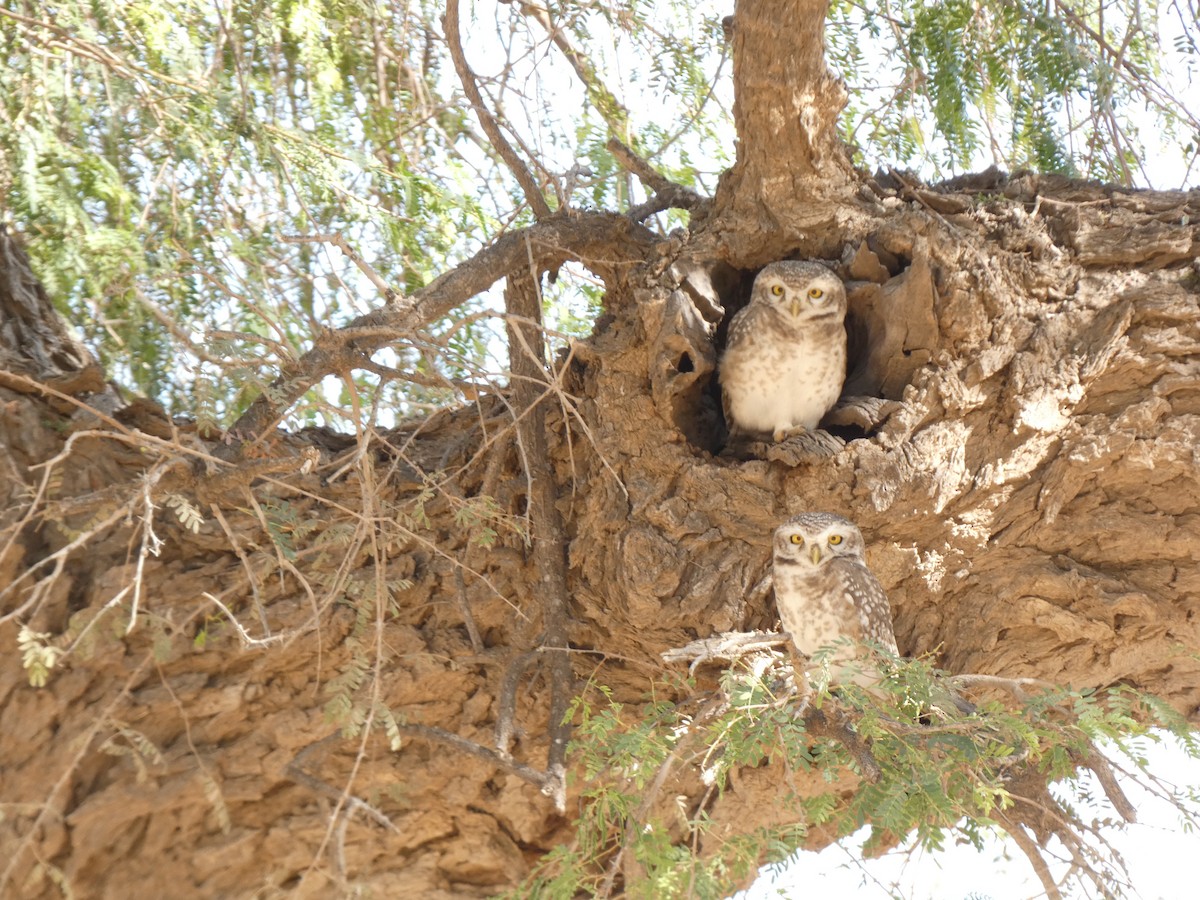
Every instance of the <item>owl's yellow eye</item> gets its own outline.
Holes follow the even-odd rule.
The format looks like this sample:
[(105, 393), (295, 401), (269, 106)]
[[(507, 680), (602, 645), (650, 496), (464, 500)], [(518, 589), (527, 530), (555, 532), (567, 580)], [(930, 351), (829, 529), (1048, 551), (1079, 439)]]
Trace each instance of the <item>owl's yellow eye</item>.
[(814, 287), (808, 291), (808, 296), (812, 299), (817, 300), (823, 297), (825, 292), (822, 289)]
[(798, 534), (792, 534), (789, 539), (792, 544), (802, 544), (804, 540), (802, 536)]
[(844, 539), (842, 535), (834, 534), (829, 537), (828, 541), (830, 545), (835, 546), (840, 545)]
[(771, 293), (775, 296), (782, 296), (784, 292), (783, 286), (779, 284), (776, 284), (771, 287)]

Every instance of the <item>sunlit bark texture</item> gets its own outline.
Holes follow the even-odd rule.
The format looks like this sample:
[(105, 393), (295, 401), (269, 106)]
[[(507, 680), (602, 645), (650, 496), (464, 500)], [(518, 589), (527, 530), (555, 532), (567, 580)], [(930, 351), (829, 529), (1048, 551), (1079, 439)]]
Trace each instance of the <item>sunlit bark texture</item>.
[[(1160, 695), (1194, 721), (1200, 700), (1200, 482), (1196, 477), (1200, 439), (1200, 195), (1124, 191), (1048, 177), (991, 173), (938, 189), (898, 178), (854, 179), (833, 137), (842, 95), (811, 42), (785, 44), (758, 20), (768, 3), (741, 3), (734, 33), (739, 156), (704, 223), (666, 239), (620, 217), (585, 212), (546, 218), (477, 263), (365, 324), (379, 328), (418, 328), (421, 312), (507, 277), (513, 383), (379, 435), (263, 432), (252, 445), (161, 416), (150, 403), (123, 404), (95, 380), (71, 380), (90, 364), (52, 320), (10, 237), (0, 258), (0, 646), (0, 764), (3, 768), (0, 893), (54, 898), (64, 882), (80, 897), (330, 895), (350, 890), (390, 897), (484, 896), (518, 884), (543, 855), (574, 836), (581, 773), (561, 753), (565, 702), (602, 684), (633, 705), (678, 671), (660, 653), (718, 632), (775, 627), (768, 573), (771, 529), (798, 510), (834, 510), (856, 521), (894, 608), (899, 649), (955, 672), (1037, 677), (1080, 687), (1128, 683)], [(726, 456), (715, 369), (727, 322), (765, 261), (784, 257), (825, 259), (849, 284), (853, 407), (819, 448)], [(702, 838), (677, 829), (675, 839), (703, 845), (778, 819), (779, 766), (747, 769), (717, 797), (683, 764), (659, 790), (662, 806), (692, 814), (703, 801), (714, 824)], [(604, 312), (590, 337), (541, 365), (536, 284), (565, 259), (578, 259), (605, 280)], [(73, 648), (35, 689), (27, 665), (48, 647)], [(795, 2), (793, 34), (820, 34), (821, 4)], [(639, 876), (630, 862), (612, 876), (617, 887)]]
[(836, 253), (836, 237), (854, 191), (848, 155), (838, 135), (837, 121), (846, 103), (846, 87), (826, 66), (824, 51), (826, 0), (755, 0), (740, 3), (730, 26), (733, 52), (734, 116), (739, 137), (735, 164), (725, 175), (714, 199), (714, 231), (727, 231), (728, 252), (743, 259), (743, 264), (765, 264), (788, 250), (785, 242), (803, 234), (808, 244), (824, 253)]

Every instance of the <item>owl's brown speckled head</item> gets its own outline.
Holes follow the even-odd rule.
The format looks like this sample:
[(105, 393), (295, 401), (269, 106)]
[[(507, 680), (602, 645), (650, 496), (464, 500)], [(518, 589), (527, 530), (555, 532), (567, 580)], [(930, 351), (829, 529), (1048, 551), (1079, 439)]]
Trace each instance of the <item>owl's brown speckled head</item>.
[(829, 513), (803, 513), (790, 519), (776, 529), (774, 537), (774, 555), (776, 565), (796, 565), (818, 567), (837, 557), (863, 558), (865, 543), (860, 531), (853, 523), (841, 516)]

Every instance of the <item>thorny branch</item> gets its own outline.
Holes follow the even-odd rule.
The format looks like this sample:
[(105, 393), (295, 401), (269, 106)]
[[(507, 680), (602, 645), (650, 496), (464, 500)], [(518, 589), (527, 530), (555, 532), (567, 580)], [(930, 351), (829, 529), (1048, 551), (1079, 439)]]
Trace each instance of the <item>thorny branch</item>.
[[(506, 754), (498, 752), (439, 727), (416, 724), (397, 723), (396, 728), (400, 734), (449, 747), (487, 762), (537, 787), (546, 795), (556, 798), (563, 785), (552, 771), (544, 772), (514, 760)], [(394, 830), (395, 826), (384, 814), (357, 798), (350, 796), (307, 773), (301, 767), (304, 758), (316, 748), (341, 739), (340, 731), (308, 746), (286, 768), (287, 776), (317, 792), (335, 799), (345, 798), (348, 806), (362, 808), (379, 823)]]

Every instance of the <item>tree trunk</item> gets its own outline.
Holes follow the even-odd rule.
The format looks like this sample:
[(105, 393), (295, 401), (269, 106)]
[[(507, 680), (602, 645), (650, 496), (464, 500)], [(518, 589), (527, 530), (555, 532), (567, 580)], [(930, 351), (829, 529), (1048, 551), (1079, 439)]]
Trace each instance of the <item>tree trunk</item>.
[(838, 118), (848, 100), (845, 85), (826, 68), (824, 34), (828, 0), (740, 0), (732, 24), (733, 75), (735, 92), (734, 117), (738, 136), (736, 164), (723, 176), (714, 200), (709, 231), (720, 236), (725, 258), (739, 266), (758, 267), (796, 251), (796, 239), (802, 240), (810, 256), (836, 255), (840, 248), (838, 223), (856, 206), (852, 202), (857, 185), (838, 128)]
[[(773, 627), (776, 613), (766, 581), (772, 528), (799, 510), (840, 511), (863, 528), (870, 562), (890, 595), (902, 654), (932, 653), (943, 669), (1097, 686), (1125, 682), (1158, 694), (1194, 720), (1200, 703), (1197, 446), (1200, 441), (1200, 194), (1130, 192), (1047, 177), (987, 175), (943, 189), (853, 178), (832, 134), (842, 95), (809, 44), (787, 47), (758, 23), (769, 3), (740, 3), (734, 29), (740, 151), (703, 224), (667, 240), (587, 214), (538, 223), (521, 249), (538, 274), (574, 257), (602, 272), (608, 293), (593, 335), (543, 370), (530, 328), (514, 318), (513, 385), (367, 441), (314, 432), (260, 435), (258, 456), (232, 466), (220, 460), (221, 437), (164, 418), (143, 402), (110, 414), (85, 409), (100, 384), (39, 386), (88, 362), (27, 348), (22, 368), (0, 373), (0, 645), (15, 649), (22, 623), (68, 653), (35, 689), (11, 648), (0, 674), (0, 751), (6, 808), (1, 886), (27, 897), (56, 896), (61, 879), (82, 896), (224, 896), (277, 891), (328, 897), (333, 887), (392, 896), (483, 896), (516, 884), (546, 852), (571, 838), (582, 800), (570, 756), (565, 797), (555, 771), (565, 701), (600, 684), (635, 706), (676, 672), (662, 651), (725, 630)], [(826, 259), (848, 280), (852, 339), (850, 394), (892, 401), (883, 422), (851, 416), (835, 428), (830, 455), (739, 459), (724, 456), (715, 371), (725, 321), (744, 302), (757, 267), (782, 255)], [(711, 843), (779, 818), (777, 765), (747, 770), (715, 800), (686, 766), (660, 788), (663, 805), (708, 809)], [(525, 275), (510, 283), (510, 312), (534, 319), (536, 295)], [(461, 276), (492, 282), (524, 265), (519, 254)], [(535, 243), (560, 228), (589, 236), (586, 244)], [(795, 22), (820, 22), (824, 5), (795, 2)], [(2, 282), (23, 265), (8, 243)], [(761, 93), (781, 78), (792, 86), (787, 96)], [(61, 334), (43, 304), (42, 334)]]

